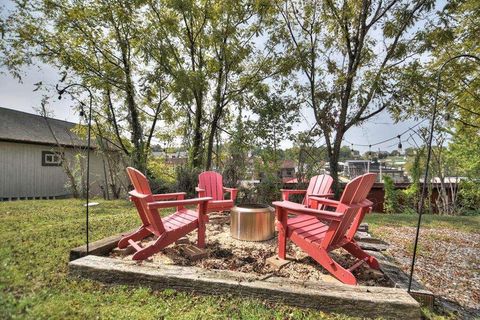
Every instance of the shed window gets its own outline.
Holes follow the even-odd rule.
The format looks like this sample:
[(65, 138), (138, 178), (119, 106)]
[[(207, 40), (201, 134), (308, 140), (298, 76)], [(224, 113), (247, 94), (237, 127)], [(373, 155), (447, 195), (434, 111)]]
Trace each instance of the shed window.
[(62, 162), (62, 153), (47, 151), (42, 151), (42, 166), (61, 166)]

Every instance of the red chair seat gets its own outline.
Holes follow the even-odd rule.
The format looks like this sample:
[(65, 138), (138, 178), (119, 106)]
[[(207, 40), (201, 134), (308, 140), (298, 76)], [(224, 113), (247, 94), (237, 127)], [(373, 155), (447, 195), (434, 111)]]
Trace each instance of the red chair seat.
[(312, 216), (306, 215), (299, 215), (295, 217), (288, 219), (287, 223), (288, 227), (288, 236), (290, 237), (294, 235), (305, 239), (310, 242), (321, 242), (325, 236), (326, 232), (328, 229), (328, 225), (324, 224), (317, 218)]
[(162, 219), (164, 227), (167, 231), (170, 231), (181, 228), (192, 228), (193, 231), (197, 227), (198, 223), (198, 213), (194, 211), (187, 209), (183, 209), (178, 211), (173, 214)]

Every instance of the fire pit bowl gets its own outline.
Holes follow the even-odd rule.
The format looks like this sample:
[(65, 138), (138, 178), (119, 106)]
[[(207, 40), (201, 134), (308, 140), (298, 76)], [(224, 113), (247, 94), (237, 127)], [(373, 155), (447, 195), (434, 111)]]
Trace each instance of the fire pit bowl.
[(268, 205), (256, 204), (242, 204), (231, 209), (230, 216), (231, 216), (230, 231), (232, 237), (236, 239), (250, 241), (263, 241), (268, 240), (274, 237), (275, 233), (274, 223), (275, 219), (274, 209)]

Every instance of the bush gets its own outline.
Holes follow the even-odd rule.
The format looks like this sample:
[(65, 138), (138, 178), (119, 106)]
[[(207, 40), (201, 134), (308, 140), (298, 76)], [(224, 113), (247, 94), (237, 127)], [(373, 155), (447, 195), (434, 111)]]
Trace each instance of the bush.
[(458, 201), (460, 208), (461, 214), (468, 215), (476, 215), (480, 214), (480, 186), (478, 181), (467, 180), (465, 181), (461, 181), (460, 183), (458, 195), (459, 198)]
[(281, 181), (279, 177), (275, 174), (265, 174), (258, 185), (256, 187), (256, 203), (265, 204), (270, 205), (273, 201), (281, 200), (280, 186), (281, 188)]
[(384, 204), (384, 209), (385, 213), (390, 214), (397, 213), (398, 209), (399, 209), (398, 204), (398, 193), (395, 189), (394, 184), (394, 182), (392, 178), (388, 176), (383, 176), (384, 184), (385, 195)]
[(200, 172), (200, 169), (191, 168), (187, 166), (180, 166), (176, 168), (175, 175), (176, 175), (175, 182), (175, 190), (185, 192), (187, 193), (187, 197), (196, 197), (197, 195), (195, 189), (198, 185), (198, 176)]
[(256, 201), (257, 197), (256, 188), (253, 186), (240, 186), (238, 189), (236, 204), (250, 204), (258, 202)]
[(148, 162), (147, 167), (147, 175), (149, 179), (151, 189), (154, 194), (163, 193), (167, 193), (175, 191), (175, 169), (165, 163), (164, 159), (160, 158), (155, 158), (151, 157)]

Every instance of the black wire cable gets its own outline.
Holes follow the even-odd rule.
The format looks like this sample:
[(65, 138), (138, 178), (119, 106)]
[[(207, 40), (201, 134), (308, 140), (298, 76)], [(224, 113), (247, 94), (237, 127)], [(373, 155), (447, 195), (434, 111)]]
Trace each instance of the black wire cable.
[(374, 146), (380, 145), (398, 138), (398, 136), (401, 136), (407, 133), (412, 130), (419, 125), (427, 120), (426, 118), (424, 119), (413, 126), (404, 131), (403, 132), (392, 137), (375, 143), (367, 144), (356, 144), (349, 141), (345, 139), (342, 139), (342, 140), (351, 145), (356, 146), (366, 147), (370, 147), (370, 148)]

